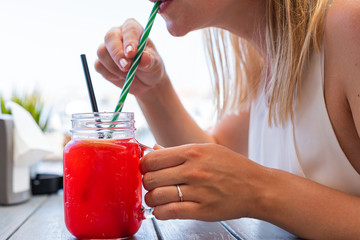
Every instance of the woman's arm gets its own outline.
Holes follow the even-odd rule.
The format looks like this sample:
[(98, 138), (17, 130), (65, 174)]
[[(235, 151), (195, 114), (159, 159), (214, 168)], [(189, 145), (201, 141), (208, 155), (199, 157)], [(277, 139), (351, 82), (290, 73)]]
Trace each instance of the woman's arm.
[(138, 102), (154, 136), (155, 136), (157, 143), (165, 147), (175, 146), (190, 143), (198, 143), (215, 142), (215, 139), (210, 135), (201, 129), (190, 116), (183, 106), (176, 93), (168, 77), (166, 79), (162, 80), (160, 84), (150, 92), (139, 97), (137, 97)]
[[(215, 221), (246, 217), (250, 217), (268, 221), (277, 225), (300, 237), (312, 239), (360, 239), (360, 198), (352, 196), (289, 173), (264, 167), (250, 160), (245, 157), (217, 144), (194, 144), (157, 150), (150, 153), (143, 157), (140, 168), (144, 176), (143, 180), (144, 186), (149, 192), (145, 196), (146, 203), (151, 207), (155, 207), (154, 214), (158, 219), (196, 219), (206, 221)], [(181, 185), (184, 202), (180, 202), (176, 187), (177, 183)]]
[(360, 198), (332, 189), (311, 181), (283, 171), (268, 169), (268, 173), (264, 179), (264, 192), (258, 207), (251, 217), (259, 218), (273, 223), (300, 237), (308, 239), (360, 239)]
[(165, 81), (161, 81), (160, 85), (150, 93), (137, 98), (138, 102), (157, 141), (161, 145), (166, 147), (192, 143), (216, 143), (227, 147), (241, 154), (247, 155), (248, 147), (248, 137), (249, 121), (250, 111), (244, 111), (234, 115), (227, 115), (221, 120), (211, 133), (204, 131), (197, 125), (184, 108), (170, 82), (167, 78)]

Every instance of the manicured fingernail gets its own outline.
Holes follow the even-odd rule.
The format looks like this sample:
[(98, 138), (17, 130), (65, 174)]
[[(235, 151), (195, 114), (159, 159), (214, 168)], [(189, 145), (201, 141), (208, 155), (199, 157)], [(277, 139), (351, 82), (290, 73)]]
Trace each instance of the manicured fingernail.
[(119, 63), (120, 63), (121, 67), (124, 68), (126, 67), (127, 63), (126, 59), (122, 58)]
[(127, 54), (133, 50), (134, 48), (133, 49), (132, 45), (128, 45), (130, 46), (127, 46), (126, 51)]

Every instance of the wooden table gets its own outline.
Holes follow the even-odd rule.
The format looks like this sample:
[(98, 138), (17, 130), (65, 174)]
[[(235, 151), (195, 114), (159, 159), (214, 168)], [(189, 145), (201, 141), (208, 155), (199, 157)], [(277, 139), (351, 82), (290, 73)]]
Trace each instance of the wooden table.
[[(130, 239), (135, 240), (155, 240), (159, 239), (166, 240), (199, 240), (203, 239), (207, 240), (216, 239), (232, 240), (237, 239), (296, 239), (296, 237), (285, 231), (269, 223), (253, 219), (244, 218), (242, 219), (220, 222), (205, 222), (190, 220), (177, 220), (161, 221), (153, 219), (148, 219), (144, 221), (140, 229), (135, 236)], [(61, 194), (46, 196), (35, 196), (25, 203), (13, 206), (0, 206), (0, 240), (6, 239), (13, 240), (65, 240), (76, 239), (67, 230), (64, 223), (63, 204), (63, 195)]]

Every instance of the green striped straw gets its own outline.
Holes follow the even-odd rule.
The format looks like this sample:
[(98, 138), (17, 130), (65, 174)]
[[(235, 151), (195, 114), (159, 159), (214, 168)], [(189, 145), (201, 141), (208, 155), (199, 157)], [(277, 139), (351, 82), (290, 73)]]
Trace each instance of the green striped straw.
[[(148, 22), (142, 36), (139, 44), (138, 51), (131, 66), (126, 78), (119, 100), (114, 112), (121, 112), (123, 108), (125, 100), (129, 91), (130, 87), (132, 83), (142, 55), (145, 47), (148, 40), (149, 35), (155, 19), (161, 3), (160, 1), (155, 2), (155, 3), (150, 15)], [(118, 115), (117, 113), (112, 120), (115, 121)]]

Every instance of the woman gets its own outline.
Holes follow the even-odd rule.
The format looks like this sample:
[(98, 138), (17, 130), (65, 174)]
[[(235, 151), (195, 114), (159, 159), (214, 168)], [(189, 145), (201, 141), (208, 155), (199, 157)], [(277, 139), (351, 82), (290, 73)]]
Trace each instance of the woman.
[[(143, 158), (140, 168), (144, 176), (143, 183), (148, 192), (145, 199), (148, 205), (155, 207), (154, 214), (158, 219), (186, 218), (214, 221), (245, 217), (257, 218), (271, 222), (303, 238), (334, 238), (349, 239), (360, 238), (360, 43), (360, 2), (341, 0), (280, 0), (164, 0), (161, 6), (160, 13), (165, 20), (170, 34), (180, 37), (193, 30), (212, 27), (207, 30), (209, 57), (213, 67), (219, 117), (218, 123), (211, 134), (200, 129), (183, 108), (166, 73), (163, 63), (153, 43), (149, 41), (130, 92), (135, 95), (158, 143), (168, 148), (153, 151)], [(120, 27), (111, 29), (106, 35), (104, 44), (99, 47), (96, 68), (106, 79), (121, 87), (136, 51), (142, 28), (135, 20), (130, 19)]]

